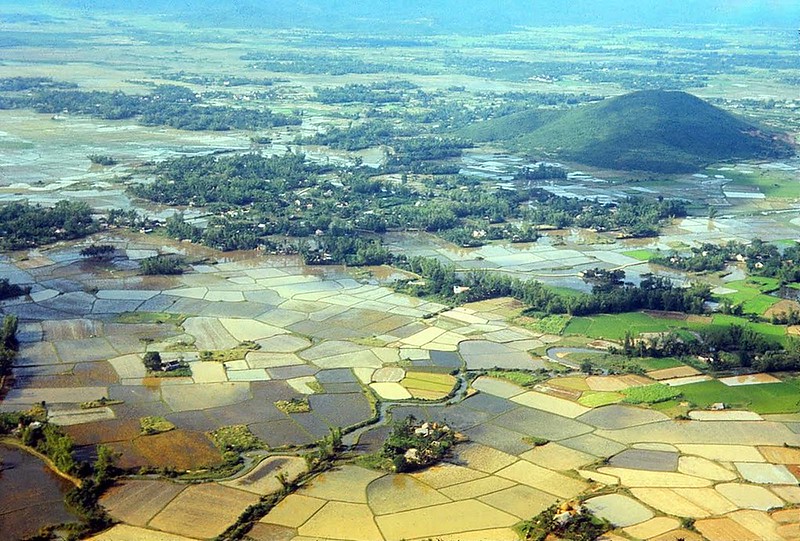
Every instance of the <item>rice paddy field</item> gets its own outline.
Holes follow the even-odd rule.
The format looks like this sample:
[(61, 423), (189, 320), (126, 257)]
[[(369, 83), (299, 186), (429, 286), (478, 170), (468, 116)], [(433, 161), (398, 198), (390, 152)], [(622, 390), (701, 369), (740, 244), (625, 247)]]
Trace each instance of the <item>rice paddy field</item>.
[[(122, 264), (115, 276), (87, 294), (87, 284), (101, 283), (79, 258), (80, 244), (47, 250), (50, 264), (29, 268), (10, 257), (2, 265), (34, 288), (28, 298), (3, 303), (1, 310), (21, 316), (21, 353), (14, 384), (0, 406), (5, 410), (24, 409), (46, 400), (53, 423), (61, 423), (80, 448), (105, 443), (120, 454), (118, 465), (136, 471), (142, 468), (209, 469), (223, 460), (209, 433), (224, 426), (244, 426), (269, 449), (306, 444), (327, 434), (331, 427), (356, 425), (373, 416), (370, 394), (378, 395), (394, 419), (409, 415), (448, 423), (468, 438), (445, 463), (412, 475), (372, 471), (346, 464), (309, 481), (265, 516), (253, 531), (257, 538), (412, 539), (431, 537), (513, 539), (513, 526), (560, 500), (579, 498), (630, 536), (653, 532), (680, 532), (680, 519), (693, 518), (710, 533), (719, 528), (782, 528), (773, 511), (800, 502), (800, 454), (790, 452), (800, 441), (793, 415), (800, 410), (796, 381), (752, 376), (666, 387), (699, 412), (688, 420), (674, 420), (657, 404), (624, 405), (628, 392), (704, 374), (673, 360), (652, 360), (644, 375), (584, 375), (528, 380), (512, 374), (535, 373), (546, 361), (531, 352), (556, 347), (563, 338), (514, 326), (520, 308), (503, 299), (470, 304), (454, 310), (424, 300), (407, 298), (377, 284), (355, 280), (343, 272), (323, 277), (292, 258), (263, 256), (197, 266), (152, 288)], [(108, 510), (123, 523), (96, 539), (158, 538), (208, 539), (218, 535), (261, 495), (277, 490), (276, 471), (298, 476), (304, 466), (291, 457), (262, 461), (258, 451), (252, 463), (231, 480), (189, 486), (171, 481), (125, 480), (103, 497)], [(142, 354), (157, 350), (167, 358), (183, 358), (192, 369), (190, 377), (153, 378), (143, 369)], [(472, 383), (473, 392), (457, 395), (449, 406), (438, 402), (460, 386), (458, 371), (494, 369)], [(124, 254), (155, 249), (147, 237), (103, 236)], [(643, 314), (625, 316), (647, 331), (690, 322)], [(112, 299), (133, 282), (136, 306), (128, 299), (97, 314), (97, 302)], [(161, 418), (176, 428), (143, 436), (140, 423), (143, 417)], [(307, 398), (308, 413), (284, 413), (275, 401)], [(250, 342), (234, 359), (202, 360), (201, 351), (231, 352)], [(102, 408), (81, 409), (80, 403), (105, 397), (116, 401)], [(721, 401), (736, 409), (715, 416), (703, 409)], [(370, 442), (376, 427), (355, 432), (355, 439)], [(210, 500), (219, 513), (196, 512)], [(603, 357), (581, 351), (567, 356)], [(625, 487), (630, 495), (607, 496)], [(724, 450), (742, 447), (726, 458)]]
[[(627, 333), (694, 332), (713, 326), (743, 325), (780, 342), (788, 342), (787, 327), (742, 317), (644, 312), (586, 317), (524, 315), (520, 302), (505, 298), (454, 306), (397, 293), (389, 285), (401, 272), (379, 267), (363, 270), (305, 265), (299, 257), (219, 251), (142, 233), (110, 229), (83, 240), (0, 254), (0, 277), (31, 288), (30, 295), (0, 302), (0, 315), (18, 315), (20, 351), (0, 405), (0, 411), (18, 411), (46, 403), (49, 422), (61, 426), (85, 458), (101, 443), (117, 453), (116, 464), (130, 473), (104, 494), (100, 502), (119, 523), (92, 538), (99, 541), (202, 540), (217, 538), (253, 504), (307, 471), (302, 452), (333, 429), (345, 428), (349, 455), (332, 469), (306, 481), (262, 517), (248, 535), (257, 541), (518, 540), (516, 525), (558, 502), (577, 499), (615, 526), (608, 539), (723, 541), (800, 539), (800, 383), (791, 375), (744, 374), (720, 379), (677, 359), (623, 359), (606, 351)], [(86, 202), (96, 210), (133, 209), (163, 220), (175, 209), (131, 198), (126, 187), (149, 179), (141, 165), (175, 157), (253, 151), (272, 156), (299, 149), (317, 163), (381, 165), (388, 157), (383, 147), (346, 151), (295, 142), (366, 114), (361, 104), (327, 105), (313, 99), (315, 88), (386, 81), (386, 73), (334, 74), (259, 72), (271, 85), (224, 83), (254, 74), (247, 53), (303, 50), (307, 37), (295, 31), (249, 32), (220, 28), (208, 33), (137, 15), (124, 25), (112, 19), (86, 19), (64, 10), (51, 19), (2, 19), (16, 37), (0, 49), (0, 77), (51, 77), (90, 90), (147, 93), (153, 85), (179, 83), (222, 104), (238, 107), (255, 102), (279, 112), (304, 111), (302, 125), (263, 130), (191, 131), (69, 114), (39, 114), (26, 109), (0, 110), (0, 202), (25, 200), (50, 205), (61, 199)], [(395, 254), (430, 256), (464, 271), (486, 269), (525, 279), (539, 279), (564, 295), (592, 289), (579, 275), (588, 268), (623, 269), (631, 283), (654, 271), (685, 285), (697, 277), (650, 266), (653, 255), (714, 242), (795, 239), (800, 229), (797, 207), (800, 162), (753, 162), (713, 167), (701, 174), (642, 180), (596, 169), (551, 183), (553, 193), (612, 201), (651, 191), (713, 204), (720, 213), (673, 220), (657, 238), (624, 240), (603, 232), (549, 230), (535, 243), (494, 242), (468, 249), (420, 231), (389, 231), (384, 243)], [(74, 519), (60, 504), (68, 487), (31, 458), (0, 448), (0, 538), (22, 538), (40, 526)], [(465, 437), (443, 463), (418, 472), (399, 474), (362, 468), (352, 458), (379, 449), (391, 422), (409, 416), (445, 423)], [(496, 80), (469, 74), (394, 73), (441, 99), (464, 94), (470, 107), (485, 102), (484, 92), (622, 92), (621, 86), (577, 80)], [(750, 315), (767, 316), (785, 302), (775, 296), (776, 281), (748, 279), (739, 266), (705, 279)], [(698, 94), (711, 99), (796, 99), (796, 87), (747, 69), (733, 82), (718, 74)], [(465, 36), (442, 37), (450, 48), (476, 49), (498, 61), (530, 56), (529, 44), (554, 40), (553, 30), (520, 30), (496, 43)], [(456, 165), (493, 183), (505, 180), (529, 160), (501, 148), (468, 148)], [(160, 253), (183, 255), (190, 264), (182, 276), (140, 276), (139, 261)], [(227, 448), (214, 435), (227, 428), (247, 444), (240, 470), (225, 469)], [(176, 378), (148, 372), (142, 362), (150, 351), (189, 367)], [(429, 49), (384, 47), (386, 56), (401, 65), (424, 66)], [(115, 258), (100, 264), (79, 256), (93, 242), (114, 245)], [(573, 28), (560, 36), (589, 49), (609, 35)], [(792, 121), (789, 105), (751, 114)], [(618, 43), (645, 43), (647, 36), (620, 29)], [(88, 160), (91, 154), (110, 154), (118, 163), (100, 167)], [(44, 36), (69, 33), (69, 46), (54, 47)], [(142, 432), (142, 419), (158, 419), (164, 431)], [(608, 53), (581, 53), (576, 45), (570, 54), (608, 62)], [(757, 48), (765, 36), (757, 32), (742, 39)], [(598, 369), (591, 376), (576, 370), (584, 360)], [(207, 220), (197, 208), (184, 208), (187, 218)], [(635, 364), (633, 373), (616, 373), (623, 362)], [(746, 188), (766, 197), (736, 197)], [(275, 406), (302, 402), (302, 411)], [(175, 471), (177, 480), (157, 475)]]

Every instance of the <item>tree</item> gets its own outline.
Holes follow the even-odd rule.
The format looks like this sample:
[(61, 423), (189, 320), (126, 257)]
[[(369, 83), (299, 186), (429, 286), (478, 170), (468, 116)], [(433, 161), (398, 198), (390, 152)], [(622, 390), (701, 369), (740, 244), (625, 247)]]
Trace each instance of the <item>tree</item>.
[(95, 259), (102, 259), (112, 255), (115, 250), (115, 246), (104, 244), (99, 245), (95, 244), (91, 244), (89, 247), (83, 248), (80, 252), (80, 256)]
[(140, 269), (142, 274), (147, 275), (173, 275), (182, 274), (185, 263), (184, 259), (180, 257), (173, 257), (162, 255), (143, 259), (140, 263)]
[(98, 445), (96, 449), (97, 453), (97, 458), (94, 465), (94, 479), (97, 486), (103, 488), (110, 482), (113, 477), (115, 469), (114, 465), (114, 461), (116, 457), (116, 453), (109, 447), (105, 445)]
[(161, 366), (162, 360), (159, 352), (146, 352), (143, 357), (143, 363), (146, 368), (152, 372), (161, 370)]

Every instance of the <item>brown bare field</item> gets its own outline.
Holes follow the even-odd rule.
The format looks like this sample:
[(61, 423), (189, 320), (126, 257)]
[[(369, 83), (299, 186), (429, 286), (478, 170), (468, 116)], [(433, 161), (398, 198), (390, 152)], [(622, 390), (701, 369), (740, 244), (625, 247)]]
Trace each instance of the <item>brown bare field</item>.
[(97, 362), (89, 362), (76, 364), (73, 370), (74, 375), (80, 380), (80, 385), (89, 387), (94, 386), (108, 386), (119, 382), (119, 378), (113, 367), (106, 361), (101, 361)]
[(214, 484), (192, 485), (184, 490), (150, 521), (150, 526), (165, 531), (200, 538), (210, 538), (218, 535), (237, 519), (246, 507), (257, 502), (260, 497), (251, 493)]
[(110, 529), (103, 532), (94, 537), (90, 538), (90, 541), (194, 541), (187, 537), (149, 530), (123, 524), (119, 524)]
[(785, 315), (792, 312), (800, 312), (800, 303), (792, 300), (782, 300), (771, 306), (764, 314), (764, 317), (770, 318), (774, 315), (776, 316)]
[(649, 539), (649, 541), (675, 541), (678, 539), (684, 539), (684, 541), (705, 541), (704, 538), (695, 532), (683, 529), (677, 529)]
[(202, 468), (218, 464), (222, 462), (221, 454), (208, 437), (202, 433), (186, 431), (181, 429), (149, 436), (140, 436), (137, 428), (137, 437), (131, 440), (113, 442), (109, 444), (112, 449), (120, 454), (116, 463), (121, 469), (137, 469), (143, 467), (152, 467), (156, 468), (169, 467), (178, 470), (189, 470)]
[(74, 340), (91, 338), (103, 335), (102, 326), (101, 322), (85, 319), (72, 319), (74, 320), (50, 321), (43, 321), (42, 326), (44, 333), (44, 340), (51, 341)]
[(160, 434), (149, 436), (143, 436), (134, 440), (133, 445), (141, 456), (147, 461), (147, 465), (157, 467), (170, 467), (180, 470), (188, 470), (201, 468), (221, 463), (222, 457), (219, 451), (205, 434), (178, 429)]
[(800, 464), (800, 449), (787, 447), (780, 447), (766, 446), (764, 447), (758, 447), (758, 449), (768, 462), (775, 464), (783, 464), (785, 465)]
[(696, 529), (706, 538), (710, 541), (729, 541), (733, 540), (740, 541), (762, 541), (761, 537), (742, 526), (730, 518), (725, 517), (721, 518), (698, 520), (695, 524)]
[(274, 456), (266, 459), (249, 473), (234, 480), (224, 483), (228, 486), (262, 495), (274, 492), (281, 488), (281, 484), (276, 477), (283, 473), (289, 481), (294, 481), (299, 476), (306, 471), (306, 464), (304, 459), (297, 457)]
[(179, 485), (167, 481), (129, 480), (110, 488), (103, 496), (100, 502), (115, 519), (137, 526), (144, 526), (172, 500), (185, 489), (187, 485)]
[(699, 375), (701, 373), (692, 367), (688, 366), (682, 366), (680, 367), (672, 368), (652, 371), (647, 373), (647, 376), (656, 380), (662, 380)]
[(78, 446), (112, 442), (130, 441), (136, 438), (140, 435), (140, 424), (138, 420), (134, 419), (117, 419), (113, 420), (90, 423), (79, 424), (63, 427), (65, 431), (74, 441)]

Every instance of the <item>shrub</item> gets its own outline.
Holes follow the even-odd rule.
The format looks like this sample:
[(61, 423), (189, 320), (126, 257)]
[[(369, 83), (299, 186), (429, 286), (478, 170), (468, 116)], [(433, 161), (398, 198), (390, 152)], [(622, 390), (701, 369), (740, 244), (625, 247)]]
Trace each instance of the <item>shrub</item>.
[(153, 372), (161, 370), (161, 366), (162, 360), (159, 352), (146, 352), (143, 356), (143, 364), (149, 371)]
[(95, 244), (91, 244), (91, 245), (80, 250), (80, 256), (85, 257), (96, 259), (101, 259), (105, 257), (110, 256), (115, 251), (115, 247), (111, 245), (103, 244), (99, 245)]
[(289, 400), (280, 400), (275, 402), (274, 405), (281, 411), (285, 413), (306, 413), (311, 411), (310, 405), (307, 399), (293, 398)]
[(233, 425), (220, 428), (208, 434), (218, 448), (224, 451), (242, 452), (256, 449), (265, 448), (264, 443), (252, 433), (246, 425)]
[(144, 259), (140, 263), (140, 270), (143, 275), (176, 275), (184, 273), (185, 260), (181, 257), (173, 256), (159, 255)]
[(174, 424), (162, 417), (158, 416), (148, 416), (140, 419), (141, 435), (152, 435), (170, 431), (176, 428)]

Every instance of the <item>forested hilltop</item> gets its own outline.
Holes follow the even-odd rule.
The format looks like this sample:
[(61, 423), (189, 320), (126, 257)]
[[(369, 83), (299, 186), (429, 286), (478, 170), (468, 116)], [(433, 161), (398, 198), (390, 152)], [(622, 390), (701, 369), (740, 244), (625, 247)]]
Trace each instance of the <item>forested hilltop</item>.
[(583, 164), (612, 169), (650, 171), (660, 173), (691, 172), (712, 163), (735, 159), (784, 158), (794, 154), (793, 146), (785, 136), (753, 124), (687, 93), (652, 90), (631, 93), (569, 110), (557, 112), (534, 109), (479, 123), (462, 130), (461, 134), (478, 140), (510, 142), (527, 151), (538, 151)]

